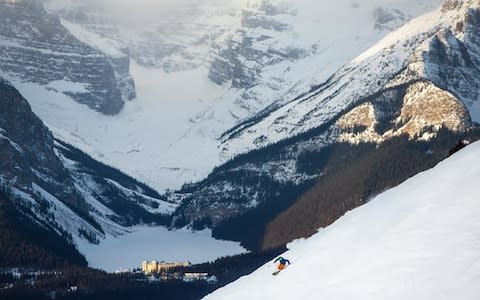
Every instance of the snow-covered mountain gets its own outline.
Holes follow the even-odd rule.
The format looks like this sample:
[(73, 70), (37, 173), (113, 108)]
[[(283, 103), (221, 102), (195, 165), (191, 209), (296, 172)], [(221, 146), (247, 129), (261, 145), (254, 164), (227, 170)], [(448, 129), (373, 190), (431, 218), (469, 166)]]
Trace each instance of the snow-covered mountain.
[[(323, 83), (277, 109), (266, 110), (224, 135), (223, 152), (236, 153), (249, 149), (253, 150), (215, 169), (205, 180), (185, 187), (175, 195), (184, 200), (176, 213), (176, 221), (183, 225), (193, 221), (220, 227), (216, 232), (222, 237), (241, 234), (232, 229), (244, 226), (249, 214), (258, 214), (258, 219), (270, 214), (271, 218), (288, 207), (317, 181), (335, 175), (343, 177), (360, 172), (340, 168), (342, 160), (355, 164), (352, 153), (361, 153), (365, 144), (384, 144), (389, 141), (397, 142), (406, 135), (412, 144), (424, 142), (429, 151), (420, 148), (416, 156), (420, 157), (427, 153), (434, 154), (432, 162), (427, 156), (409, 171), (399, 165), (396, 178), (388, 182), (374, 174), (363, 176), (366, 181), (351, 184), (367, 187), (353, 195), (344, 195), (349, 202), (336, 207), (337, 203), (332, 201), (325, 209), (331, 212), (326, 219), (331, 220), (337, 215), (362, 203), (375, 194), (402, 181), (443, 158), (456, 141), (443, 142), (444, 136), (437, 134), (446, 130), (451, 133), (450, 139), (457, 139), (465, 133), (475, 139), (471, 130), (479, 120), (479, 110), (480, 46), (478, 35), (479, 4), (474, 1), (448, 1), (437, 10), (415, 19), (389, 35), (375, 46), (350, 62)], [(405, 160), (401, 153), (397, 153), (382, 164), (380, 156), (375, 167), (378, 171), (385, 165)], [(357, 149), (337, 149), (337, 143), (360, 145)], [(406, 147), (404, 154), (410, 148), (401, 142), (397, 147)], [(330, 165), (324, 162), (341, 160)], [(360, 154), (356, 159), (368, 159)], [(262, 239), (263, 231), (257, 233)], [(315, 225), (319, 220), (311, 220)], [(348, 172), (341, 175), (336, 172)]]
[(194, 69), (209, 62), (212, 43), (218, 39), (238, 23), (240, 10), (243, 4), (244, 0), (236, 0), (227, 2), (215, 0), (185, 0), (177, 1), (174, 5), (163, 2), (149, 1), (139, 1), (135, 2), (106, 0), (100, 1), (58, 0), (48, 0), (44, 2), (51, 12), (98, 35), (98, 39), (113, 41), (120, 50), (127, 53), (133, 59), (142, 66), (163, 70), (168, 73)]
[[(143, 260), (147, 258), (178, 260), (189, 260), (197, 262), (209, 261), (223, 255), (240, 253), (245, 250), (234, 243), (213, 240), (209, 231), (194, 233), (186, 231), (168, 231), (167, 227), (171, 222), (171, 215), (179, 204), (167, 202), (165, 198), (149, 187), (111, 167), (102, 164), (76, 148), (59, 140), (55, 140), (52, 134), (39, 118), (33, 113), (28, 103), (11, 84), (0, 78), (0, 190), (16, 208), (22, 217), (60, 237), (68, 243), (75, 245), (87, 259), (90, 266), (112, 271), (127, 267), (134, 268)], [(117, 252), (115, 256), (111, 255), (111, 246), (120, 243), (132, 244), (124, 253)], [(194, 252), (190, 246), (193, 242), (196, 246)]]
[[(100, 161), (116, 167), (160, 190), (179, 188), (185, 182), (202, 180), (216, 166), (236, 155), (252, 148), (251, 141), (246, 139), (243, 146), (220, 145), (219, 137), (233, 126), (267, 108), (278, 107), (326, 80), (340, 67), (367, 49), (390, 31), (411, 19), (436, 7), (441, 1), (423, 1), (397, 0), (362, 3), (343, 0), (327, 6), (313, 0), (291, 1), (243, 1), (185, 0), (180, 3), (171, 16), (128, 18), (120, 11), (115, 14), (110, 1), (47, 1), (48, 12), (63, 18), (61, 23), (76, 39), (109, 57), (127, 55), (132, 61), (130, 70), (136, 85), (137, 99), (126, 103), (122, 111), (114, 117), (104, 117), (69, 100), (68, 96), (47, 87), (29, 82), (19, 82), (7, 76), (32, 103), (33, 109), (47, 124), (56, 136), (81, 149)], [(118, 6), (134, 15), (140, 10), (135, 5), (123, 0)], [(196, 149), (194, 156), (191, 149)]]
[(296, 241), (287, 246), (290, 250), (282, 255), (293, 263), (277, 276), (271, 276), (276, 267), (271, 261), (250, 275), (244, 277), (204, 298), (207, 299), (360, 299), (434, 299), (445, 298), (477, 299), (480, 292), (480, 224), (477, 217), (480, 212), (476, 185), (480, 178), (480, 143), (475, 143), (434, 168), (416, 176), (399, 186), (383, 193), (363, 206), (348, 213), (328, 228), (321, 230), (309, 239)]
[(242, 92), (233, 102), (241, 110), (231, 105), (229, 109), (241, 120), (270, 105), (278, 106), (292, 99), (316, 85), (324, 81), (339, 68), (372, 45), (387, 33), (397, 28), (412, 18), (435, 8), (441, 1), (371, 1), (364, 3), (348, 1), (336, 1), (333, 5), (311, 0), (293, 1), (264, 0), (252, 1), (242, 11), (241, 26), (233, 32), (223, 45), (219, 45), (219, 50), (210, 68), (210, 78), (215, 82), (222, 84), (227, 83)]
[[(474, 1), (446, 1), (442, 7), (433, 12), (411, 21), (400, 29), (390, 34), (376, 45), (343, 67), (326, 81), (278, 109), (268, 109), (239, 126), (224, 137), (223, 149), (228, 152), (244, 151), (247, 144), (250, 149), (258, 148), (307, 131), (330, 121), (340, 114), (362, 102), (369, 101), (369, 97), (387, 90), (393, 90), (405, 85), (410, 85), (418, 80), (428, 81), (434, 87), (425, 87), (412, 85), (409, 92), (415, 94), (419, 90), (431, 94), (446, 91), (450, 94), (444, 96), (458, 99), (467, 107), (474, 121), (478, 122), (480, 117), (479, 86), (480, 49), (478, 41), (478, 3)], [(415, 120), (417, 126), (429, 124), (428, 120)], [(378, 119), (383, 113), (373, 111)], [(401, 125), (409, 127), (416, 125), (407, 123)], [(405, 121), (399, 120), (399, 124)]]
[[(372, 196), (441, 161), (459, 138), (478, 139), (480, 68), (479, 3), (472, 0), (458, 1), (450, 0), (433, 12), (417, 17), (439, 5), (440, 1), (409, 0), (371, 1), (365, 3), (343, 0), (322, 5), (312, 0), (286, 1), (248, 1), (184, 0), (172, 10), (148, 0), (152, 13), (137, 15), (146, 8), (128, 1), (46, 1), (46, 10), (39, 1), (0, 1), (0, 11), (5, 17), (0, 34), (0, 74), (13, 84), (5, 84), (6, 100), (12, 95), (25, 106), (25, 101), (15, 89), (19, 90), (45, 125), (28, 110), (23, 119), (35, 120), (37, 136), (28, 135), (24, 138), (12, 135), (31, 123), (15, 119), (16, 102), (0, 121), (6, 154), (16, 160), (1, 163), (9, 166), (0, 172), (4, 182), (32, 206), (29, 210), (60, 231), (69, 233), (88, 253), (100, 253), (100, 248), (83, 243), (86, 238), (93, 242), (105, 239), (105, 247), (123, 239), (114, 239), (121, 233), (126, 240), (152, 232), (141, 224), (178, 227), (190, 226), (197, 230), (212, 228), (214, 236), (249, 243), (249, 249), (260, 249), (267, 225), (290, 208), (318, 182), (329, 186), (328, 191), (335, 191), (336, 178), (362, 178), (364, 182), (350, 181), (341, 200), (334, 197), (313, 207), (324, 209), (321, 224), (328, 225), (347, 210), (364, 203)], [(40, 145), (39, 151), (23, 152), (30, 138)], [(307, 234), (302, 231), (283, 236), (276, 245)], [(160, 7), (166, 11), (160, 20), (155, 13)], [(309, 230), (318, 220), (305, 219)]]
[(27, 102), (11, 84), (1, 79), (0, 84), (0, 141), (2, 157), (1, 162), (0, 182), (2, 187), (15, 196), (17, 208), (29, 216), (48, 227), (77, 239), (86, 238), (93, 242), (100, 240), (107, 234), (117, 234), (127, 231), (121, 228), (141, 223), (162, 223), (161, 215), (169, 215), (175, 208), (175, 204), (165, 202), (157, 193), (116, 170), (100, 164), (71, 146), (55, 141), (52, 134), (33, 112)]

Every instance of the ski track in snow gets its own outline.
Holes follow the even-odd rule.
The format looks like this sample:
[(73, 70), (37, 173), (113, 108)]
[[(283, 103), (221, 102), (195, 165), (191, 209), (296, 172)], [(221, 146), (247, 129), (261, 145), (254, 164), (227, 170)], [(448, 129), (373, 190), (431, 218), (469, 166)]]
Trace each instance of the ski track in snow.
[(478, 199), (478, 183), (480, 179), (480, 142), (476, 142), (432, 169), (417, 175), (398, 186), (382, 194), (363, 206), (348, 213), (332, 225), (320, 231), (309, 239), (299, 240), (288, 245), (289, 251), (284, 254), (293, 264), (275, 278), (271, 275), (274, 269), (273, 263), (268, 263), (250, 275), (246, 276), (206, 297), (207, 300), (222, 299), (337, 299), (399, 299), (451, 299), (476, 300), (480, 294), (480, 205)]

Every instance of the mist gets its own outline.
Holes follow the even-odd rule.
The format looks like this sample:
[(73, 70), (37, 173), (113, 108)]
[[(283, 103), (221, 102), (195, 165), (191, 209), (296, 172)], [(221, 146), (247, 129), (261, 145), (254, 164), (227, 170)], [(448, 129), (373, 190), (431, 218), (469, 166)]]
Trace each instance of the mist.
[(197, 14), (206, 8), (229, 9), (239, 8), (243, 5), (251, 0), (160, 0), (45, 0), (48, 7), (53, 10), (68, 9), (74, 7), (83, 7), (92, 12), (96, 12), (102, 15), (107, 16), (117, 22), (132, 25), (142, 25), (152, 23), (162, 22), (162, 20), (170, 20), (175, 19), (182, 20), (189, 18), (194, 19)]

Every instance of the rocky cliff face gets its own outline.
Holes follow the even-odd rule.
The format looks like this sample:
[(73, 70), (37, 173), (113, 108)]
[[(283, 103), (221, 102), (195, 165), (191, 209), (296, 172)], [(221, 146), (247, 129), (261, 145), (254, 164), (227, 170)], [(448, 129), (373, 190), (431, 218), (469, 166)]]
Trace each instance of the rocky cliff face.
[[(429, 82), (419, 81), (407, 87), (384, 93), (373, 101), (360, 105), (343, 115), (336, 123), (335, 129), (340, 132), (339, 141), (355, 144), (362, 143), (382, 143), (396, 136), (407, 135), (412, 139), (429, 140), (435, 137), (435, 132), (442, 128), (455, 132), (463, 132), (472, 126), (470, 115), (466, 107), (460, 100), (450, 93), (437, 87)], [(395, 102), (398, 106), (395, 110), (394, 106)]]
[(122, 109), (124, 101), (132, 99), (135, 95), (133, 81), (129, 74), (129, 60), (127, 56), (120, 58), (113, 58), (79, 41), (66, 29), (62, 25), (59, 18), (47, 13), (39, 1), (21, 1), (0, 1), (0, 16), (2, 20), (0, 27), (0, 68), (4, 76), (12, 79), (41, 84), (70, 96), (75, 100), (105, 114), (116, 114)]
[(1, 142), (2, 146), (0, 150), (2, 154), (1, 167), (1, 176), (4, 183), (8, 185), (12, 185), (24, 192), (31, 193), (33, 184), (37, 184), (50, 193), (63, 201), (67, 205), (84, 214), (88, 213), (88, 208), (86, 203), (77, 193), (74, 187), (72, 178), (54, 152), (54, 141), (52, 135), (39, 118), (33, 114), (29, 105), (11, 85), (2, 80), (0, 84), (0, 120)]
[(103, 37), (114, 41), (122, 51), (137, 63), (148, 68), (160, 69), (168, 73), (197, 69), (203, 65), (209, 64), (212, 56), (212, 44), (217, 41), (236, 24), (240, 13), (230, 7), (230, 3), (219, 4), (214, 1), (202, 0), (200, 4), (187, 1), (178, 4), (178, 9), (169, 14), (164, 12), (161, 5), (149, 4), (152, 11), (157, 11), (156, 17), (152, 18), (152, 12), (143, 12), (149, 16), (142, 20), (138, 20), (138, 10), (134, 5), (129, 6), (137, 15), (131, 16), (131, 20), (125, 15), (118, 16), (113, 8), (101, 1), (86, 1), (74, 0), (67, 3), (60, 1), (52, 1), (45, 3), (51, 12), (75, 24), (79, 24), (86, 30), (97, 33)]
[(285, 61), (294, 61), (306, 56), (308, 51), (301, 48), (276, 46), (277, 41), (276, 37), (279, 33), (287, 31), (292, 29), (290, 24), (284, 20), (287, 16), (295, 14), (295, 10), (288, 5), (281, 6), (270, 3), (270, 1), (261, 1), (259, 5), (254, 5), (243, 10), (241, 21), (241, 27), (227, 40), (226, 44), (220, 45), (218, 53), (212, 62), (209, 73), (209, 78), (214, 82), (220, 85), (228, 83), (235, 88), (251, 88), (257, 84), (262, 71), (266, 66)]
[(82, 232), (85, 236), (94, 237), (101, 234), (101, 228), (89, 214), (89, 207), (87, 203), (74, 186), (74, 181), (60, 160), (55, 154), (53, 136), (40, 120), (32, 113), (31, 108), (15, 88), (2, 79), (0, 85), (0, 153), (2, 158), (0, 162), (0, 181), (2, 188), (7, 190), (14, 195), (15, 203), (16, 207), (35, 222), (42, 224), (50, 229), (67, 237), (72, 234), (77, 236)]

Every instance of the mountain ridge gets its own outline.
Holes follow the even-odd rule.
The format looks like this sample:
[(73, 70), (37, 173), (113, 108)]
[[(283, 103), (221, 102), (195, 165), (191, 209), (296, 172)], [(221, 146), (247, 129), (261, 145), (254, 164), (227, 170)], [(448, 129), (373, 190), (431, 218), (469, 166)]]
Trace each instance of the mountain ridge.
[[(251, 150), (216, 169), (206, 180), (186, 187), (178, 192), (184, 201), (173, 220), (181, 226), (192, 222), (214, 227), (214, 236), (225, 238), (242, 236), (241, 241), (254, 248), (259, 246), (251, 237), (262, 238), (265, 223), (250, 229), (245, 234), (241, 233), (250, 214), (257, 215), (261, 210), (273, 220), (278, 211), (274, 203), (278, 197), (278, 206), (285, 210), (301, 196), (316, 179), (320, 180), (331, 171), (311, 160), (311, 165), (319, 165), (312, 174), (300, 163), (305, 156), (322, 161), (329, 155), (326, 149), (337, 142), (343, 142), (353, 147), (372, 143), (380, 146), (387, 141), (406, 135), (412, 144), (425, 142), (426, 147), (438, 148), (433, 153), (438, 163), (462, 136), (475, 139), (475, 128), (476, 98), (475, 89), (478, 76), (478, 45), (475, 33), (478, 29), (475, 17), (479, 10), (476, 2), (467, 1), (451, 10), (445, 11), (441, 8), (434, 12), (413, 20), (341, 69), (325, 83), (305, 96), (278, 109), (272, 116), (260, 120), (255, 126), (268, 135), (263, 138), (251, 127), (245, 131), (247, 138), (236, 137), (224, 143), (225, 147), (238, 143), (242, 145), (252, 145)], [(455, 33), (463, 39), (468, 51), (462, 53), (458, 37), (443, 44), (448, 50), (439, 54), (436, 42), (443, 37), (450, 27), (457, 28), (457, 22), (465, 20), (462, 31)], [(447, 73), (456, 66), (467, 80), (450, 80), (450, 85), (445, 85), (438, 73), (427, 72), (428, 68)], [(341, 211), (350, 209), (365, 200), (360, 197), (348, 205), (342, 206)], [(414, 173), (399, 174), (396, 179), (397, 185)], [(470, 57), (471, 65), (457, 58), (457, 54)], [(446, 135), (451, 142), (442, 142), (443, 129), (451, 132)], [(389, 186), (380, 186), (370, 192), (376, 193)], [(416, 167), (423, 168), (431, 167), (420, 162)], [(342, 105), (336, 107), (329, 103), (336, 101)], [(309, 111), (294, 106), (310, 107)], [(418, 155), (425, 154), (420, 146)], [(336, 156), (340, 157), (346, 154), (340, 151)], [(390, 75), (380, 79), (386, 72)], [(263, 126), (270, 121), (272, 126)], [(251, 144), (247, 139), (256, 139)], [(288, 190), (297, 192), (289, 195)], [(409, 147), (408, 142), (401, 147)], [(296, 190), (304, 184), (308, 186)], [(293, 133), (287, 129), (291, 126)]]
[[(465, 22), (464, 32), (456, 33), (466, 40), (462, 43), (459, 39), (454, 42), (471, 47), (467, 53), (474, 61), (478, 61), (478, 46), (475, 42), (476, 37), (475, 12), (474, 7), (479, 6), (474, 2), (464, 1), (452, 10), (446, 10), (442, 8), (412, 21), (387, 37), (342, 68), (323, 84), (314, 89), (303, 97), (297, 98), (288, 104), (262, 116), (254, 123), (234, 132), (235, 136), (231, 139), (223, 138), (223, 147), (228, 153), (246, 144), (252, 145), (249, 149), (277, 141), (284, 138), (309, 129), (331, 118), (335, 115), (332, 110), (338, 113), (345, 109), (349, 103), (358, 101), (384, 88), (393, 87), (409, 81), (423, 79), (432, 81), (439, 87), (453, 92), (469, 107), (470, 113), (476, 117), (478, 111), (475, 97), (476, 75), (478, 64), (468, 65), (460, 65), (474, 74), (462, 74), (462, 78), (466, 78), (472, 88), (462, 94), (457, 91), (455, 87), (447, 85), (434, 71), (435, 62), (424, 58), (425, 64), (416, 65), (415, 60), (422, 62), (422, 57), (416, 57), (417, 53), (421, 56), (421, 50), (434, 55), (435, 45), (428, 46), (429, 41), (435, 42), (437, 37), (443, 35), (441, 28), (456, 28), (458, 22)], [(446, 68), (455, 62), (446, 61), (441, 63)], [(277, 133), (274, 135), (262, 134), (262, 130)], [(362, 79), (368, 76), (375, 78), (362, 82)], [(432, 66), (429, 73), (428, 69), (422, 70), (426, 66)], [(459, 82), (454, 78), (448, 78), (454, 82)], [(448, 44), (444, 47), (455, 47)], [(450, 74), (444, 70), (442, 74)], [(369, 71), (371, 74), (361, 74)], [(426, 44), (422, 45), (423, 40)]]

